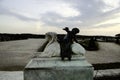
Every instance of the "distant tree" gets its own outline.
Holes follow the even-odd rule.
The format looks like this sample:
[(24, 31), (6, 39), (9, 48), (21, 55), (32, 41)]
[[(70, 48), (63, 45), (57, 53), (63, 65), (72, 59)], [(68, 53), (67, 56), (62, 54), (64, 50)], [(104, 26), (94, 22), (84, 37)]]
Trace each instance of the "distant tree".
[(116, 43), (120, 44), (120, 34), (117, 34), (115, 35), (116, 39)]
[(120, 33), (115, 35), (116, 37), (120, 37)]

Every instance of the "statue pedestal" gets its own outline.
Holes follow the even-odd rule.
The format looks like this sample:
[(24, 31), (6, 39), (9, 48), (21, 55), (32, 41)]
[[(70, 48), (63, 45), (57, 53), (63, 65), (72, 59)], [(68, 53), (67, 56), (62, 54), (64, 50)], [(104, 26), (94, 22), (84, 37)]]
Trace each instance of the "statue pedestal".
[(57, 57), (58, 58), (35, 58), (30, 61), (25, 68), (24, 73), (24, 80), (93, 80), (93, 72), (94, 70), (91, 64), (86, 61), (85, 58), (75, 57), (72, 58), (72, 61), (61, 61), (61, 59)]

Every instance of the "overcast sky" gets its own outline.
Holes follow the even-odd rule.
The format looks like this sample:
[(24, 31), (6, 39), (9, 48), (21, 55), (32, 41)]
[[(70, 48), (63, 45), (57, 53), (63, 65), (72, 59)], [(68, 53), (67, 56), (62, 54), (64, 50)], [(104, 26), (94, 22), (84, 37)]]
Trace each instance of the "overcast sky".
[(0, 0), (0, 33), (26, 33), (43, 34), (47, 32), (53, 32), (62, 33), (66, 33), (61, 29), (67, 26), (71, 29), (74, 27), (76, 27), (80, 29), (80, 33), (78, 34), (91, 35), (110, 35), (114, 36), (115, 34), (120, 33), (120, 0)]

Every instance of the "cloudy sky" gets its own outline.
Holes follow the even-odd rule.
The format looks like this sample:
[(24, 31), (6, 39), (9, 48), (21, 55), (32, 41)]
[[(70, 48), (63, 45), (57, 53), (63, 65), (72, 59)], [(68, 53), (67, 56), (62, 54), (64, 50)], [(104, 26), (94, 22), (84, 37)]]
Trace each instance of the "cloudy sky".
[(0, 33), (26, 33), (43, 34), (47, 32), (53, 32), (62, 33), (66, 33), (61, 29), (67, 26), (71, 29), (74, 27), (76, 27), (80, 29), (80, 33), (78, 34), (91, 35), (110, 35), (114, 36), (115, 34), (120, 33), (120, 0), (0, 0)]

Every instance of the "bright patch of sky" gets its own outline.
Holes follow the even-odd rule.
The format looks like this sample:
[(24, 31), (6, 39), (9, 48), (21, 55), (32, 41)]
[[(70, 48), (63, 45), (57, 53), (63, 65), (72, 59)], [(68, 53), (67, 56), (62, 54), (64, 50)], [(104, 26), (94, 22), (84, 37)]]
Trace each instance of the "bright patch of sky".
[(103, 1), (106, 5), (104, 9), (103, 8), (103, 12), (106, 12), (114, 9), (119, 7), (120, 5), (120, 0), (103, 0)]
[(49, 31), (49, 32), (66, 33), (61, 29), (67, 26), (71, 29), (74, 27), (78, 27), (81, 31), (80, 34), (82, 34), (89, 35), (87, 34), (94, 35), (96, 34), (101, 35), (114, 35), (118, 33), (120, 33), (120, 9), (120, 0), (11, 0), (0, 0), (0, 32), (7, 33), (32, 33), (43, 34)]

